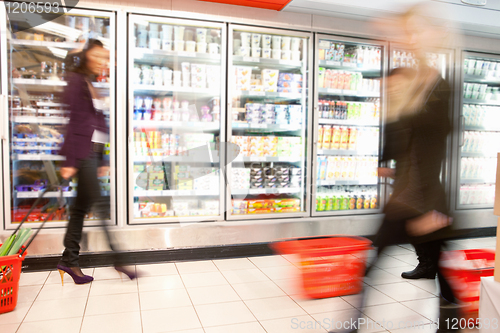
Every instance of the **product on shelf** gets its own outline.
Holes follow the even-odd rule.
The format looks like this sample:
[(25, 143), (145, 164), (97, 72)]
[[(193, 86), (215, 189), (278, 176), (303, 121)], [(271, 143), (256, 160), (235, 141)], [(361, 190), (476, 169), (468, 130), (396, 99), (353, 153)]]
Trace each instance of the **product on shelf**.
[(352, 72), (329, 69), (327, 69), (320, 67), (319, 69), (318, 82), (319, 88), (337, 89), (342, 90), (366, 92), (380, 92), (380, 79), (363, 79), (362, 73), (356, 72)]
[(219, 214), (219, 201), (211, 199), (204, 200), (190, 199), (173, 199), (170, 203), (147, 201), (139, 201), (134, 203), (134, 216), (144, 218), (168, 217), (199, 216), (213, 216)]
[(202, 115), (201, 119), (196, 110), (196, 106), (190, 103), (186, 100), (180, 102), (174, 98), (166, 97), (162, 100), (159, 98), (136, 96), (134, 100), (134, 120), (160, 121), (189, 122), (207, 122), (218, 121), (220, 117), (220, 98), (214, 98), (207, 103), (212, 106), (205, 105), (201, 107), (201, 111)]
[(352, 210), (373, 209), (378, 208), (377, 188), (374, 186), (334, 186), (331, 188), (320, 188), (316, 196), (316, 211), (320, 212), (325, 211)]
[(376, 183), (378, 175), (378, 157), (360, 156), (318, 156), (317, 159), (318, 169), (317, 178), (319, 181), (324, 180), (355, 180), (364, 181), (368, 183)]
[(245, 156), (272, 157), (300, 157), (302, 153), (300, 149), (296, 149), (302, 146), (302, 137), (286, 137), (264, 136), (233, 136), (232, 143), (234, 143), (240, 147), (240, 155)]
[[(298, 125), (302, 124), (302, 106), (300, 105), (265, 104), (253, 103), (245, 103), (245, 109), (239, 110), (237, 108), (233, 108), (233, 121), (251, 124), (284, 125)], [(242, 112), (235, 112), (240, 111)]]
[(318, 149), (345, 150), (354, 150), (372, 152), (378, 151), (379, 141), (379, 128), (353, 127), (320, 125), (319, 128)]
[(157, 87), (180, 87), (202, 89), (208, 88), (211, 89), (220, 89), (220, 65), (199, 64), (186, 62), (182, 62), (181, 65), (181, 71), (173, 70), (168, 67), (164, 67), (144, 65), (141, 66), (136, 64), (134, 67), (133, 76), (134, 84), (141, 85), (153, 85)]
[(500, 62), (496, 61), (477, 59), (464, 59), (464, 70), (465, 74), (472, 75), (488, 77), (493, 78), (500, 78)]
[(238, 37), (236, 33), (233, 42), (234, 53), (236, 56), (249, 57), (282, 60), (301, 61), (301, 38), (284, 36), (262, 34), (256, 33), (240, 32)]
[(302, 171), (300, 168), (283, 165), (278, 166), (270, 166), (246, 168), (232, 168), (231, 190), (257, 189), (288, 188), (300, 188), (302, 183)]
[(488, 155), (495, 155), (500, 149), (500, 133), (496, 132), (486, 132), (468, 131), (464, 131), (464, 143), (462, 147), (462, 152), (471, 153), (480, 153)]
[(207, 133), (194, 133), (170, 134), (165, 130), (153, 130), (149, 131), (135, 132), (133, 145), (135, 156), (189, 156), (189, 150), (207, 145), (215, 141), (215, 135)]
[(373, 99), (373, 101), (368, 100), (367, 102), (350, 102), (326, 100), (319, 100), (318, 105), (318, 115), (320, 119), (356, 120), (363, 121), (378, 121), (380, 114), (380, 110), (379, 99)]
[(469, 83), (464, 83), (464, 89), (463, 94), (466, 99), (490, 100), (500, 100), (500, 88), (496, 87), (488, 86), (487, 84)]
[(282, 199), (247, 199), (243, 200), (233, 199), (232, 202), (232, 214), (238, 215), (253, 214), (285, 213), (300, 212), (301, 200), (296, 198), (284, 198)]
[[(463, 114), (465, 118), (465, 126), (496, 126), (496, 124), (499, 124), (500, 118), (500, 107), (489, 106), (483, 105), (478, 105), (470, 104), (472, 105), (465, 104), (463, 107)], [(500, 128), (498, 125), (497, 128)]]
[(461, 178), (468, 180), (477, 180), (487, 182), (495, 182), (496, 176), (496, 170), (497, 158), (482, 158), (462, 157), (461, 162)]
[(492, 205), (495, 200), (495, 184), (479, 184), (477, 185), (462, 185), (460, 188), (460, 205), (474, 205), (485, 204)]
[(336, 43), (324, 40), (319, 41), (319, 59), (322, 60), (333, 61), (359, 65), (360, 66), (372, 67), (376, 68), (380, 67), (381, 57), (380, 48), (367, 46), (347, 46), (341, 43)]
[(285, 73), (279, 73), (278, 84), (278, 92), (289, 93), (302, 93), (303, 81), (303, 77), (301, 74)]

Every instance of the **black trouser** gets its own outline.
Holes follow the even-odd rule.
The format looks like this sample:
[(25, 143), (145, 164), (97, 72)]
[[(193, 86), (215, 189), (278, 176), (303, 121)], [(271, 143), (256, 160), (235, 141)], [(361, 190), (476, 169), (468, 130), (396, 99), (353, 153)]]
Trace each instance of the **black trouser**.
[[(78, 183), (77, 196), (70, 210), (70, 216), (64, 240), (65, 249), (59, 264), (68, 267), (79, 267), (79, 259), (80, 243), (82, 236), (83, 225), (85, 216), (93, 206), (96, 215), (101, 221), (110, 247), (112, 251), (118, 250), (116, 245), (112, 241), (105, 219), (109, 216), (110, 208), (110, 202), (109, 197), (102, 196), (100, 183), (98, 179), (97, 172), (99, 164), (99, 153), (93, 153), (86, 159), (80, 160), (79, 168), (77, 173)], [(115, 251), (114, 260), (116, 265), (121, 265), (122, 259)]]

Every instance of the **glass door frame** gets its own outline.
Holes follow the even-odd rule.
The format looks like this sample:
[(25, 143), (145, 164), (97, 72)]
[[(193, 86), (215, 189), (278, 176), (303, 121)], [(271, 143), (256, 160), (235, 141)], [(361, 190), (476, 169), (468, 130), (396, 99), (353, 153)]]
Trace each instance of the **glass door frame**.
[[(456, 97), (454, 93), (456, 85), (456, 74), (454, 68), (457, 53), (455, 49), (444, 49), (439, 52), (439, 54), (445, 54), (446, 60), (449, 64), (441, 74), (445, 74), (451, 91), (450, 100), (449, 120), (450, 120), (451, 131), (447, 139), (447, 154), (443, 164), (442, 175), (444, 175), (444, 180), (443, 184), (446, 192), (448, 208), (452, 210), (454, 206), (453, 203), (454, 198), (451, 193), (454, 186), (453, 166), (455, 159), (454, 153), (455, 131), (456, 126), (455, 119), (455, 113)], [(389, 44), (389, 53), (388, 76), (393, 68), (393, 51), (400, 50), (405, 50), (404, 44), (391, 42)], [(389, 199), (389, 194), (390, 192), (387, 188), (386, 193), (386, 203)], [(391, 186), (386, 182), (387, 186)]]
[[(306, 101), (307, 111), (305, 119), (306, 123), (306, 136), (304, 144), (305, 149), (304, 166), (305, 187), (304, 192), (305, 197), (302, 205), (303, 211), (295, 213), (260, 214), (232, 215), (231, 176), (232, 162), (226, 165), (225, 176), (227, 180), (226, 189), (226, 220), (256, 220), (293, 218), (310, 216), (310, 206), (309, 202), (311, 197), (311, 168), (310, 163), (311, 157), (310, 144), (312, 137), (312, 111), (313, 85), (312, 77), (313, 73), (313, 45), (314, 37), (313, 33), (300, 30), (273, 28), (251, 26), (247, 25), (229, 23), (227, 43), (227, 101), (227, 112), (232, 112), (232, 101), (233, 93), (231, 84), (234, 74), (233, 67), (233, 34), (235, 30), (243, 30), (247, 32), (252, 32), (264, 34), (273, 34), (292, 37), (309, 38), (308, 46), (302, 49), (307, 50), (308, 54), (307, 62), (303, 62), (303, 66), (307, 66), (308, 71), (303, 71), (308, 74), (307, 81), (307, 94), (303, 91)], [(233, 134), (232, 127), (232, 118), (228, 113), (227, 122), (227, 142), (231, 142)]]
[[(463, 114), (463, 108), (464, 102), (463, 89), (465, 82), (464, 66), (463, 66), (465, 59), (470, 57), (496, 59), (500, 63), (500, 54), (496, 53), (490, 53), (487, 51), (462, 50), (457, 57), (459, 62), (458, 66), (455, 67), (461, 72), (457, 74), (457, 79), (456, 81), (458, 85), (455, 90), (459, 92), (456, 97), (456, 102), (458, 106), (456, 134), (456, 149), (453, 149), (454, 159), (452, 160), (457, 162), (453, 164), (452, 179), (452, 189), (454, 194), (451, 198), (452, 203), (451, 207), (453, 211), (469, 212), (475, 210), (493, 210), (493, 204), (489, 205), (475, 204), (477, 205), (460, 205), (460, 198), (461, 176), (461, 150), (464, 143), (465, 127), (465, 117)], [(500, 108), (500, 100), (497, 104), (490, 104), (499, 108)], [(500, 85), (500, 78), (498, 82)]]
[[(5, 230), (11, 230), (16, 228), (18, 223), (12, 223), (10, 212), (12, 208), (11, 203), (12, 196), (10, 178), (10, 158), (6, 158), (10, 155), (10, 125), (8, 99), (9, 90), (8, 61), (7, 36), (10, 32), (7, 29), (7, 17), (5, 6), (0, 6), (0, 32), (1, 36), (6, 38), (0, 38), (0, 48), (1, 52), (0, 57), (2, 70), (1, 75), (2, 98), (0, 101), (5, 112), (6, 121), (2, 130), (5, 131), (6, 140), (3, 140), (4, 161), (3, 166), (4, 190), (4, 222)], [(96, 16), (109, 18), (110, 22), (110, 43), (109, 47), (110, 57), (109, 93), (110, 101), (110, 166), (116, 166), (116, 113), (117, 115), (116, 104), (117, 95), (116, 86), (116, 70), (115, 65), (116, 59), (116, 55), (115, 51), (117, 42), (116, 37), (116, 11), (90, 10), (78, 9), (74, 9), (64, 15), (77, 15)], [(110, 210), (112, 225), (116, 225), (116, 179), (116, 168), (110, 167), (110, 180), (113, 180), (110, 185)], [(43, 228), (63, 228), (67, 226), (67, 221), (49, 222)], [(97, 226), (103, 223), (99, 220), (95, 221), (89, 220), (85, 220), (85, 226)], [(41, 222), (30, 222), (30, 227), (37, 228), (41, 227)]]
[(378, 204), (378, 209), (360, 210), (349, 210), (329, 211), (317, 212), (315, 208), (317, 189), (316, 185), (318, 168), (317, 162), (319, 119), (317, 116), (318, 111), (319, 95), (318, 71), (320, 66), (319, 57), (319, 41), (323, 39), (333, 40), (346, 43), (357, 43), (365, 45), (381, 47), (383, 49), (381, 53), (381, 78), (380, 111), (379, 152), (378, 156), (380, 165), (381, 154), (383, 143), (384, 123), (386, 112), (386, 98), (385, 79), (387, 75), (387, 65), (389, 42), (379, 42), (367, 39), (351, 37), (345, 37), (332, 34), (315, 33), (315, 49), (314, 82), (314, 111), (313, 121), (314, 128), (313, 133), (314, 137), (312, 150), (313, 154), (312, 163), (312, 178), (314, 183), (311, 187), (312, 192), (311, 203), (311, 211), (313, 217), (320, 216), (333, 216), (360, 215), (381, 214), (385, 203), (385, 187), (378, 176), (378, 187), (379, 185)]
[[(220, 142), (225, 142), (226, 132), (225, 133), (226, 111), (225, 103), (226, 99), (226, 54), (227, 24), (210, 21), (195, 20), (167, 17), (169, 16), (156, 16), (148, 14), (138, 14), (128, 11), (127, 16), (128, 46), (128, 64), (127, 97), (128, 105), (126, 114), (127, 124), (127, 137), (128, 145), (127, 149), (128, 187), (127, 197), (128, 207), (128, 224), (132, 225), (151, 224), (166, 224), (184, 222), (199, 222), (220, 221), (224, 220), (225, 203), (224, 198), (224, 177), (222, 173), (225, 157), (219, 154), (219, 216), (202, 216), (176, 217), (170, 218), (166, 217), (156, 218), (138, 219), (134, 217), (134, 192), (133, 188), (135, 183), (133, 169), (134, 162), (132, 156), (133, 128), (134, 86), (131, 82), (132, 69), (134, 68), (134, 50), (136, 47), (134, 44), (134, 19), (141, 19), (158, 23), (220, 29), (221, 31), (221, 39), (220, 52), (221, 60), (220, 65), (221, 69), (220, 106)], [(196, 62), (196, 56), (192, 59)]]

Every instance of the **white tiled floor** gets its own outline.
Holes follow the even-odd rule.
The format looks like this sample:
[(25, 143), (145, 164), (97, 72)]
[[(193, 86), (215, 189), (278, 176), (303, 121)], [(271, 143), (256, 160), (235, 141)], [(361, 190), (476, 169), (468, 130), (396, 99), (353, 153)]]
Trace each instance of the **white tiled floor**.
[[(410, 245), (390, 246), (365, 282), (368, 298), (362, 309), (359, 295), (354, 295), (314, 300), (303, 297), (299, 275), (300, 271), (295, 256), (271, 256), (144, 265), (135, 266), (141, 277), (134, 281), (122, 280), (117, 272), (108, 267), (83, 270), (85, 274), (94, 275), (95, 281), (87, 285), (75, 285), (69, 276), (65, 274), (65, 285), (61, 286), (58, 271), (23, 273), (20, 282), (18, 305), (14, 311), (0, 315), (0, 333), (29, 333), (38, 332), (59, 333), (105, 333), (158, 333), (162, 332), (185, 333), (326, 333), (335, 323), (353, 318), (362, 310), (367, 321), (394, 322), (407, 321), (429, 323), (438, 317), (438, 288), (434, 280), (405, 280), (400, 277), (402, 271), (412, 269), (417, 260)], [(454, 241), (449, 244), (452, 249), (469, 248), (495, 248), (495, 237)], [(435, 333), (431, 326), (418, 329), (383, 328), (373, 325), (362, 329), (360, 333), (390, 332), (395, 333)], [(470, 330), (466, 333), (474, 333), (478, 331)]]

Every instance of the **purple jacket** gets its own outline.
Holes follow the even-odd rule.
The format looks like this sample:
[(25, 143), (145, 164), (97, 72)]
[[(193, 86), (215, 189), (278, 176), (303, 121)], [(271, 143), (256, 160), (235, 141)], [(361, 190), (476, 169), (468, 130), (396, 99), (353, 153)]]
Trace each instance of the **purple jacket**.
[(60, 155), (65, 156), (66, 160), (63, 164), (64, 167), (79, 167), (79, 160), (87, 158), (91, 150), (91, 140), (94, 130), (97, 129), (108, 134), (108, 130), (104, 115), (95, 109), (92, 101), (92, 97), (87, 83), (85, 79), (85, 75), (77, 73), (71, 73), (67, 81), (67, 85), (64, 91), (63, 99), (63, 103), (69, 106), (70, 116), (69, 122), (66, 128), (66, 134), (63, 146), (60, 151)]

